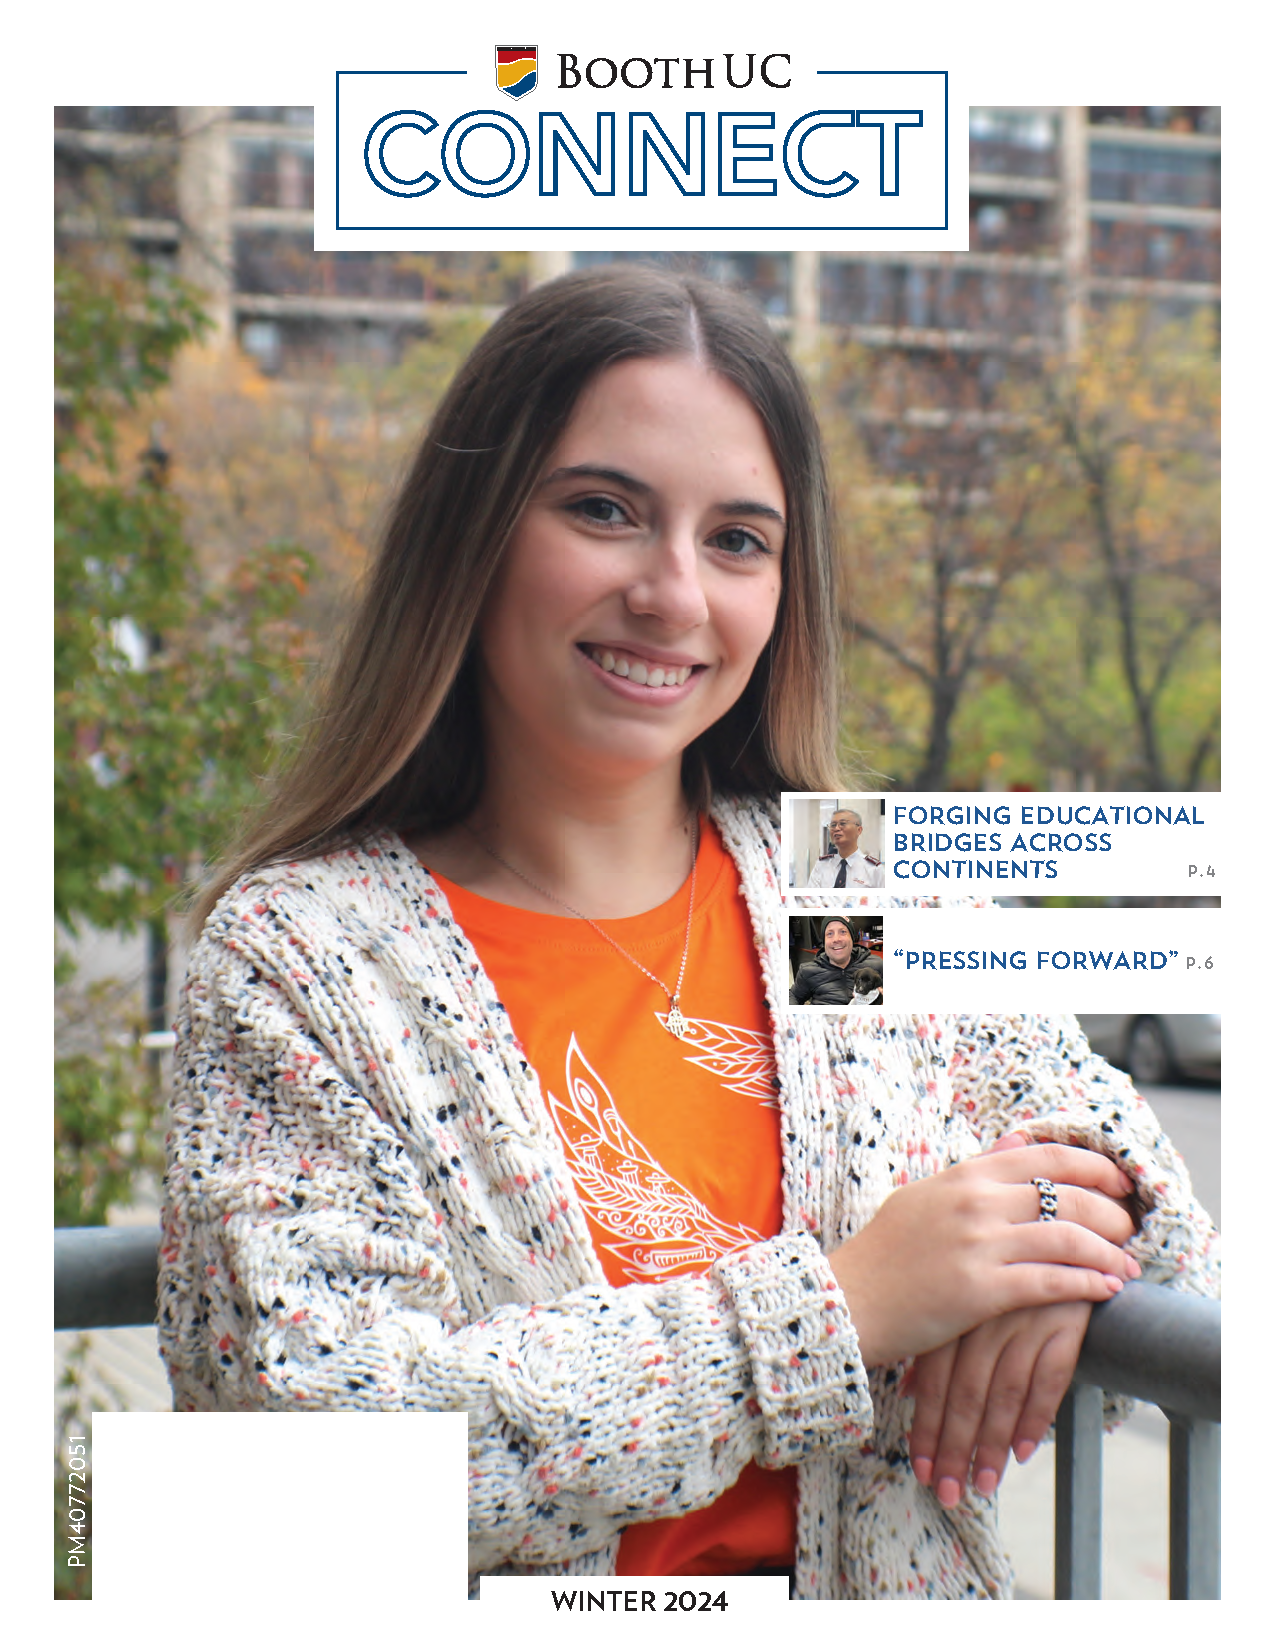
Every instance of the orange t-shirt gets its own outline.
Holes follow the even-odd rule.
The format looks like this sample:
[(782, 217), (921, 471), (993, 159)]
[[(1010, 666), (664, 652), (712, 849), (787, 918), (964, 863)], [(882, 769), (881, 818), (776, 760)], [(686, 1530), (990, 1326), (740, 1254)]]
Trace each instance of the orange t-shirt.
[[(733, 864), (711, 822), (704, 822), (697, 862), (695, 908), (680, 1005), (689, 1027), (684, 1041), (667, 1031), (668, 996), (583, 920), (506, 907), (436, 877), (510, 1014), (561, 1137), (607, 1281), (622, 1285), (702, 1272), (728, 1252), (780, 1232), (782, 1213), (780, 1121), (772, 1037), (751, 925)], [(794, 1555), (796, 1469), (770, 1473), (750, 1462), (735, 1485), (709, 1507), (682, 1517), (635, 1524), (622, 1534), (619, 1574), (712, 1574), (791, 1564)], [(689, 880), (673, 898), (649, 913), (602, 923), (606, 933), (669, 987), (675, 985), (686, 935)]]

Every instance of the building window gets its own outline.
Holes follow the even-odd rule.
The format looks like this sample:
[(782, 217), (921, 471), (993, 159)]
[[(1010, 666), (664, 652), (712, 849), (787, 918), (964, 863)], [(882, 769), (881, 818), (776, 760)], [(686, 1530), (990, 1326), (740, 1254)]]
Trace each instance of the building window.
[(1090, 197), (1095, 200), (1145, 205), (1174, 205), (1191, 208), (1217, 208), (1220, 204), (1220, 156), (1192, 149), (1162, 149), (1097, 141), (1090, 145)]
[(1057, 173), (1056, 117), (1041, 111), (1009, 108), (970, 108), (970, 171), (1039, 178), (1052, 177)]
[(300, 128), (313, 128), (313, 108), (309, 106), (273, 107), (236, 107), (233, 111), (235, 121), (262, 124), (294, 126)]
[(1179, 226), (1149, 225), (1135, 222), (1095, 220), (1091, 225), (1091, 269), (1098, 275), (1128, 278), (1152, 278), (1185, 282), (1217, 283), (1220, 279), (1220, 232), (1214, 229)]
[(313, 210), (313, 152), (311, 146), (300, 146), (294, 143), (240, 142), (235, 145), (236, 198), (238, 206), (308, 210)]
[(574, 254), (574, 267), (581, 267), (610, 262), (643, 262), (678, 271), (700, 275), (746, 291), (768, 316), (783, 317), (791, 314), (791, 260), (788, 254), (725, 252), (718, 253), (632, 252), (583, 252)]
[(1090, 124), (1120, 126), (1216, 136), (1220, 134), (1220, 106), (1094, 106), (1089, 109)]

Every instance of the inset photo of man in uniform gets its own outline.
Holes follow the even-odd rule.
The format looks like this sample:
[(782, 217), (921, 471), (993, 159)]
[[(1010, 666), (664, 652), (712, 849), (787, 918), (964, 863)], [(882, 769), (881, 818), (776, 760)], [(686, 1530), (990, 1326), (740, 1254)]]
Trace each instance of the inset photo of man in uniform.
[(784, 825), (790, 887), (821, 890), (884, 889), (886, 882), (882, 853), (884, 839), (882, 799), (871, 797), (844, 798), (795, 795), (785, 798)]

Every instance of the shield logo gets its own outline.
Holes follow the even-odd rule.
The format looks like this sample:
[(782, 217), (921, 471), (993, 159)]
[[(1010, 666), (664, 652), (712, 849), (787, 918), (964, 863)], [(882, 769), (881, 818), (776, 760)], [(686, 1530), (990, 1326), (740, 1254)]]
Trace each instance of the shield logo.
[(512, 98), (519, 99), (535, 89), (537, 82), (537, 48), (533, 46), (499, 46), (495, 47), (496, 59), (496, 77), (498, 89)]

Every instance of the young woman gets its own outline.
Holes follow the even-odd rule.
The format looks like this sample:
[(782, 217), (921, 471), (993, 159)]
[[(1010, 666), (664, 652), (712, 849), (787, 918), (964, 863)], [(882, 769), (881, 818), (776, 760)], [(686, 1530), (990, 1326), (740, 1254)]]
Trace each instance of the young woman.
[(1170, 1147), (1126, 1082), (1090, 1055), (1071, 1020), (789, 1017), (775, 867), (777, 791), (836, 789), (833, 552), (818, 433), (799, 380), (761, 317), (722, 288), (648, 271), (615, 269), (576, 274), (533, 292), (498, 321), (459, 372), (420, 449), (307, 744), (207, 900), (181, 1006), (160, 1292), (161, 1336), (179, 1408), (461, 1408), (470, 1414), (470, 1569), (589, 1574), (792, 1569), (800, 1596), (997, 1596), (1010, 1586), (989, 1497), (1009, 1454), (1040, 1439), (1071, 1371), (1090, 1307), (1139, 1273), (1183, 1288), (1209, 1286), (1209, 1231)]

